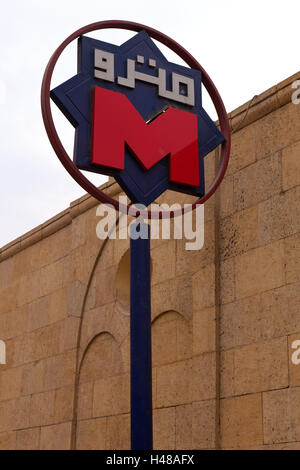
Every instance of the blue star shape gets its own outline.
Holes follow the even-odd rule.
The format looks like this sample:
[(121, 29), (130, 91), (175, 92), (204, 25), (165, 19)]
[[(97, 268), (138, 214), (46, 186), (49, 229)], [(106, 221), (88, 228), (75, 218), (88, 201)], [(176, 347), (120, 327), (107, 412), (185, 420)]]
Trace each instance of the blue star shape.
[[(51, 91), (51, 98), (75, 128), (74, 154), (73, 159), (78, 168), (89, 171), (113, 176), (133, 203), (143, 203), (146, 207), (167, 189), (178, 191), (200, 197), (205, 193), (204, 167), (204, 157), (225, 140), (220, 131), (202, 107), (201, 84), (201, 72), (196, 70), (169, 62), (164, 56), (146, 32), (142, 31), (119, 46), (83, 36), (78, 39), (78, 73), (73, 77)], [(124, 93), (146, 122), (170, 106), (197, 114), (198, 129), (200, 186), (195, 187), (169, 182), (169, 156), (165, 157), (148, 171), (144, 170), (126, 145), (125, 148), (125, 166), (123, 170), (118, 170), (96, 165), (91, 163), (92, 92), (94, 86), (100, 86), (106, 89)], [(158, 96), (157, 86), (137, 80), (134, 89), (118, 85), (116, 77), (121, 76), (126, 76), (127, 64), (127, 59), (136, 60), (137, 56), (144, 56), (144, 63), (137, 63), (140, 72), (150, 75), (156, 75), (156, 68), (160, 67), (166, 70), (166, 88), (171, 89), (172, 72), (193, 78), (195, 85), (195, 102), (193, 106), (177, 102)], [(114, 54), (115, 82), (110, 82), (94, 77), (94, 49), (99, 49)], [(156, 67), (149, 67), (149, 58), (156, 62)]]

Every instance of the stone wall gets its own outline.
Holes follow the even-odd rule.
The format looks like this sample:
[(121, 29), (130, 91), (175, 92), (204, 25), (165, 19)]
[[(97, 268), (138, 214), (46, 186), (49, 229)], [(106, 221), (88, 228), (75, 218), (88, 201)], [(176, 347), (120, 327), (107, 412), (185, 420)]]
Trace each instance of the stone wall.
[[(151, 247), (152, 275), (153, 393), (154, 409), (154, 444), (156, 449), (273, 448), (300, 449), (300, 367), (291, 363), (291, 343), (300, 336), (300, 107), (290, 103), (292, 81), (299, 77), (298, 73), (230, 114), (234, 131), (230, 166), (220, 190), (205, 206), (205, 244), (201, 251), (186, 251), (182, 240), (153, 240)], [(0, 449), (128, 449), (130, 445), (129, 412), (129, 240), (99, 240), (96, 236), (96, 201), (86, 196), (71, 204), (70, 208), (2, 249), (0, 255), (0, 339), (6, 342), (7, 365), (0, 365)], [(208, 178), (212, 178), (218, 162), (218, 151), (205, 158)], [(121, 192), (115, 183), (110, 182), (103, 186), (107, 193), (115, 197)], [(163, 200), (192, 201), (189, 197), (169, 192)]]

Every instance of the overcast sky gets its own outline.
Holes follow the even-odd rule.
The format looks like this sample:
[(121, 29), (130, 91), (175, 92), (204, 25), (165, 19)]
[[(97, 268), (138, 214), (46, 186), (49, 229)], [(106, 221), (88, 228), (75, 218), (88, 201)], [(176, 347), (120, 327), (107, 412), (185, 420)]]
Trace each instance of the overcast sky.
[[(4, 245), (68, 207), (70, 202), (82, 195), (83, 191), (71, 178), (60, 164), (49, 143), (43, 126), (40, 109), (40, 87), (45, 66), (56, 47), (72, 32), (82, 26), (97, 21), (111, 19), (121, 19), (139, 22), (153, 27), (172, 37), (194, 55), (209, 74), (220, 91), (228, 112), (296, 72), (300, 69), (299, 52), (300, 0), (253, 0), (249, 1), (233, 0), (115, 0), (111, 1), (91, 0), (53, 0), (49, 2), (40, 0), (0, 0), (0, 39), (1, 49), (0, 72), (0, 140), (1, 175), (0, 247)], [(60, 59), (52, 84), (56, 86), (76, 73), (76, 43)], [(56, 110), (55, 115), (61, 138), (68, 151), (72, 154), (73, 128)], [(119, 45), (133, 34), (122, 31), (111, 30), (90, 35)], [(105, 179), (100, 176), (93, 176), (93, 182), (99, 185)], [(210, 105), (207, 109), (213, 118)], [(167, 56), (174, 61), (174, 55)]]

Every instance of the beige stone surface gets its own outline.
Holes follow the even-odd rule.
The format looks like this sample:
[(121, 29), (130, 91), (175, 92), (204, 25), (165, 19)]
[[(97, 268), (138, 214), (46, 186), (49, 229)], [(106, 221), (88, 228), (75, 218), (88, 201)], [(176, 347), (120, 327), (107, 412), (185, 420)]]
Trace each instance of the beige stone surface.
[(17, 432), (17, 438), (16, 449), (19, 450), (39, 450), (40, 444), (40, 428), (32, 428), (30, 429), (26, 429), (18, 431)]
[(106, 448), (109, 450), (113, 450), (117, 449), (124, 450), (130, 450), (130, 417), (127, 413), (127, 415), (112, 416), (107, 418), (107, 427)]
[(219, 189), (220, 199), (220, 217), (223, 218), (227, 216), (232, 214), (234, 212), (233, 197), (233, 176), (231, 175), (226, 176), (222, 182), (222, 184)]
[(11, 431), (9, 432), (0, 433), (0, 450), (15, 450), (16, 446), (16, 432)]
[(191, 402), (192, 396), (191, 384), (192, 376), (192, 362), (188, 360), (186, 361), (182, 361), (158, 367), (157, 370), (157, 407), (168, 407)]
[[(172, 313), (167, 313), (162, 316), (158, 317), (154, 322), (152, 328), (152, 362), (153, 366), (157, 366), (161, 365), (175, 362), (177, 359), (177, 318), (172, 315)], [(166, 342), (166, 337), (170, 339)], [(169, 321), (168, 319), (163, 317), (169, 317)]]
[(67, 287), (63, 287), (63, 288), (56, 291), (51, 294), (50, 299), (50, 323), (54, 323), (64, 319), (67, 315), (67, 305), (68, 289)]
[(95, 382), (88, 382), (86, 383), (80, 383), (78, 391), (78, 401), (77, 416), (78, 420), (86, 420), (92, 418), (93, 393), (94, 383)]
[(235, 174), (234, 179), (234, 208), (239, 211), (252, 206), (264, 200), (268, 199), (272, 196), (280, 192), (281, 188), (281, 156), (279, 152), (273, 155), (258, 161), (247, 167)]
[[(184, 276), (180, 276), (174, 279), (153, 286), (151, 294), (151, 300), (152, 318), (153, 318), (162, 313), (168, 311), (176, 311), (181, 313), (187, 319), (191, 318), (193, 310), (192, 278), (189, 274)], [(177, 295), (179, 291), (181, 295)]]
[(199, 311), (195, 311), (193, 315), (193, 354), (198, 355), (206, 352), (215, 351), (216, 347), (216, 311), (215, 307), (211, 307)]
[(100, 419), (95, 419), (89, 420), (79, 421), (77, 427), (77, 450), (105, 450), (106, 448), (107, 422), (107, 418), (102, 418)]
[(84, 298), (86, 291), (86, 285), (85, 285), (81, 282), (77, 280), (75, 280), (68, 286), (67, 305), (67, 309), (68, 315), (80, 317), (82, 315), (82, 311)]
[(110, 328), (109, 329), (112, 333), (116, 340), (118, 344), (121, 344), (126, 337), (129, 333), (130, 317), (128, 314), (123, 314), (117, 309), (115, 309), (115, 310), (109, 321)]
[(222, 396), (239, 395), (243, 395), (262, 391), (273, 390), (287, 387), (289, 382), (288, 371), (287, 338), (283, 337), (274, 340), (258, 343), (227, 351), (221, 355), (223, 367), (222, 374)]
[(300, 196), (300, 187), (296, 186), (288, 191), (278, 194), (259, 204), (258, 228), (260, 244), (266, 244), (279, 239), (298, 233), (300, 230), (300, 208), (298, 203)]
[(90, 344), (82, 362), (80, 376), (81, 383), (84, 382), (95, 381), (95, 380), (120, 374), (122, 370), (122, 366), (121, 353), (117, 343), (113, 337), (113, 336), (107, 333), (102, 333), (93, 340)]
[(85, 214), (81, 214), (72, 221), (71, 230), (71, 249), (73, 250), (85, 244), (86, 242), (87, 234), (86, 232), (87, 218)]
[(18, 336), (22, 336), (27, 329), (28, 315), (28, 304), (21, 307), (13, 310), (9, 312), (0, 314), (0, 325), (1, 339), (6, 340), (14, 338)]
[(69, 268), (71, 271), (69, 274), (72, 280), (76, 280), (80, 282), (85, 285), (88, 283), (90, 276), (96, 260), (95, 259), (99, 251), (98, 247), (84, 245), (79, 247), (71, 252), (70, 257), (67, 258), (69, 263)]
[(48, 391), (50, 392), (45, 392), (32, 395), (30, 403), (30, 427), (42, 426), (46, 426), (54, 423), (55, 403), (55, 391)]
[(128, 235), (128, 229), (127, 227), (119, 231), (120, 236), (119, 239), (115, 241), (111, 241), (106, 245), (105, 250), (109, 251), (113, 251), (112, 255), (113, 259), (113, 264), (119, 264), (121, 260), (124, 255), (129, 249), (130, 245), (130, 241)]
[(63, 287), (64, 271), (64, 263), (60, 260), (56, 262), (48, 265), (42, 268), (39, 274), (40, 286), (40, 295), (43, 296), (55, 291)]
[(215, 264), (210, 264), (203, 268), (193, 276), (193, 307), (194, 311), (201, 310), (205, 308), (215, 306)]
[(96, 297), (96, 306), (100, 306), (111, 302), (115, 300), (116, 292), (115, 285), (116, 267), (112, 267), (105, 270), (97, 270), (96, 275), (96, 281), (97, 285), (101, 285), (103, 287), (97, 290)]
[(300, 440), (300, 410), (299, 406), (300, 392), (300, 388), (289, 388), (289, 389), (267, 392), (263, 394), (264, 444), (273, 444), (282, 442), (286, 443)]
[(217, 353), (213, 352), (202, 354), (193, 358), (193, 365), (192, 374), (193, 378), (192, 383), (192, 393), (193, 401), (198, 401), (211, 399), (216, 397), (216, 354)]
[(216, 444), (216, 400), (208, 400), (193, 403), (192, 408), (192, 441), (193, 449), (214, 449)]
[(171, 407), (167, 408), (158, 409), (154, 410), (153, 419), (153, 446), (155, 450), (171, 449), (169, 450), (175, 449), (175, 438), (176, 440), (175, 431), (175, 427), (176, 419), (175, 415), (176, 411), (175, 407)]
[(55, 394), (54, 417), (56, 423), (71, 421), (73, 417), (74, 403), (74, 386), (70, 386), (68, 387), (64, 387), (56, 390)]
[(36, 300), (32, 302), (28, 305), (28, 321), (27, 330), (30, 332), (35, 330), (46, 326), (51, 323), (50, 318), (50, 308), (51, 296), (46, 296)]
[(41, 392), (45, 390), (45, 374), (46, 360), (40, 360), (24, 365), (23, 369), (22, 380), (22, 395), (29, 395)]
[(15, 258), (11, 257), (4, 260), (0, 263), (0, 289), (4, 289), (3, 288), (8, 286), (12, 280), (13, 276), (13, 265)]
[(221, 400), (220, 405), (221, 431), (221, 445), (223, 449), (227, 449), (232, 448), (236, 449), (241, 448), (248, 448), (263, 444), (262, 411), (262, 401), (261, 394), (254, 394), (240, 397), (229, 398)]
[(78, 339), (80, 324), (80, 319), (76, 317), (71, 316), (64, 319), (61, 324), (60, 345), (59, 352), (64, 352), (76, 349), (78, 344)]
[(256, 158), (255, 145), (254, 146), (255, 138), (255, 130), (252, 125), (244, 128), (233, 134), (232, 139), (232, 146), (229, 164), (228, 171), (228, 175), (235, 173), (241, 169), (250, 165), (255, 162)]
[(40, 450), (69, 450), (71, 441), (71, 423), (63, 423), (58, 425), (50, 426), (45, 426), (41, 428), (40, 445)]
[(153, 409), (157, 407), (157, 370), (156, 368), (152, 368), (152, 403)]
[(39, 268), (52, 263), (66, 256), (69, 253), (70, 247), (71, 232), (69, 224), (67, 226), (61, 229), (56, 231), (49, 236), (45, 238), (41, 241), (37, 250), (39, 250), (39, 265), (36, 267)]
[(255, 143), (256, 155), (258, 159), (284, 148), (288, 146), (299, 139), (300, 124), (299, 115), (299, 107), (294, 105), (289, 100), (289, 103), (268, 114), (258, 121), (254, 122), (255, 132)]
[[(166, 312), (157, 318), (152, 325), (152, 360), (153, 366), (159, 366), (190, 358), (192, 354), (192, 333), (189, 323), (181, 316), (175, 312)], [(165, 338), (169, 338), (168, 342)]]
[(299, 157), (300, 153), (300, 142), (296, 142), (290, 146), (283, 149), (282, 154), (282, 170), (283, 190), (287, 190), (295, 186), (300, 184), (300, 161)]
[(193, 405), (191, 404), (185, 405), (177, 406), (175, 410), (176, 437), (175, 448), (184, 450), (193, 448), (193, 431), (192, 426), (193, 422), (193, 418), (195, 415), (195, 411), (193, 411)]
[(76, 358), (76, 350), (72, 350), (60, 355), (51, 357), (46, 360), (45, 371), (45, 390), (51, 390), (75, 384), (74, 383), (75, 376)]
[(110, 320), (114, 313), (114, 303), (110, 303), (103, 306), (84, 311), (82, 321), (82, 325), (80, 341), (82, 347), (86, 348), (89, 343), (98, 335), (108, 330), (110, 325)]
[(36, 330), (28, 334), (15, 338), (14, 343), (14, 365), (18, 365), (40, 360), (49, 357), (57, 355), (60, 351), (60, 341), (62, 324), (61, 326), (60, 322)]
[(300, 281), (300, 233), (295, 235), (291, 236), (284, 239), (285, 261), (285, 267), (286, 283), (291, 284), (289, 283), (294, 283)]
[(221, 304), (224, 304), (232, 302), (235, 300), (235, 268), (234, 259), (230, 258), (222, 261), (220, 265), (220, 300)]
[(1, 314), (3, 314), (12, 310), (16, 308), (17, 306), (17, 301), (16, 292), (18, 288), (18, 284), (11, 284), (2, 288), (0, 291), (0, 310)]
[(284, 286), (264, 293), (241, 299), (233, 303), (221, 306), (220, 330), (220, 341), (222, 349), (227, 349), (260, 341), (292, 334), (294, 332), (300, 331), (300, 286), (298, 282), (297, 284)]
[[(281, 451), (288, 450), (300, 450), (300, 442), (295, 442), (291, 443), (282, 443), (282, 444), (266, 445), (260, 446), (256, 449), (259, 450), (276, 450), (274, 451), (283, 450)], [(256, 450), (255, 448), (252, 450)]]
[(10, 271), (9, 273), (12, 281), (14, 278), (15, 280), (19, 278), (28, 273), (28, 271), (31, 271), (30, 266), (29, 250), (24, 250), (18, 253), (12, 258), (10, 260), (11, 265), (9, 267)]
[[(195, 273), (208, 264), (213, 263), (215, 259), (215, 220), (209, 221), (208, 222), (205, 211), (204, 232), (204, 243), (202, 248), (198, 250), (186, 250), (186, 243), (189, 242), (185, 237), (176, 241), (176, 274), (181, 275), (184, 273)], [(200, 225), (198, 232), (202, 229)]]
[(258, 206), (254, 206), (247, 209), (239, 211), (228, 217), (227, 217), (220, 222), (220, 250), (222, 259), (225, 259), (233, 257), (258, 247)]
[(167, 240), (156, 248), (151, 250), (152, 271), (151, 282), (154, 284), (166, 281), (175, 277), (176, 257), (176, 242), (172, 240)]
[(7, 369), (2, 372), (0, 368), (0, 401), (8, 400), (16, 397), (20, 396), (21, 392), (22, 382), (22, 367), (13, 368)]
[(22, 429), (29, 427), (31, 401), (31, 397), (22, 397), (20, 398), (14, 399), (7, 401), (0, 402), (0, 414), (1, 418), (0, 423), (0, 432), (5, 432), (9, 430), (13, 430)]
[(253, 250), (236, 257), (235, 264), (236, 294), (237, 298), (246, 297), (262, 292), (279, 287), (284, 284), (285, 280), (284, 263), (284, 245), (282, 240)]
[(16, 405), (16, 400), (9, 400), (11, 401), (0, 402), (0, 414), (1, 418), (0, 423), (0, 433), (7, 432), (7, 430), (11, 429), (14, 427), (12, 425), (13, 411)]
[(220, 397), (229, 397), (235, 395), (235, 366), (234, 361), (235, 353), (235, 349), (231, 349), (224, 352), (221, 352), (220, 357)]
[(101, 417), (115, 415), (129, 412), (129, 375), (125, 374), (124, 375), (114, 376), (97, 380), (94, 385), (93, 404), (93, 417)]

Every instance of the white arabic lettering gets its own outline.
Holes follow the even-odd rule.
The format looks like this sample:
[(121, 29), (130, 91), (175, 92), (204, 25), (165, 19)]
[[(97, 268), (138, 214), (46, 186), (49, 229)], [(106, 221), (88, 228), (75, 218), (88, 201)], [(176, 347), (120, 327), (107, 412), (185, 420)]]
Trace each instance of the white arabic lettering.
[[(136, 61), (132, 59), (127, 59), (127, 76), (125, 77), (117, 76), (117, 84), (131, 88), (135, 88), (135, 84), (136, 80), (155, 85), (158, 87), (158, 95), (165, 98), (183, 103), (187, 105), (195, 106), (194, 78), (172, 72), (172, 91), (166, 89), (166, 70), (159, 67), (157, 76), (137, 71), (136, 72), (135, 65), (136, 62), (141, 65), (145, 63), (145, 57), (138, 55)], [(115, 80), (114, 73), (114, 54), (106, 51), (95, 49), (94, 58), (94, 76), (97, 78), (112, 82)], [(152, 68), (156, 67), (156, 60), (150, 58), (148, 61), (148, 66)]]

